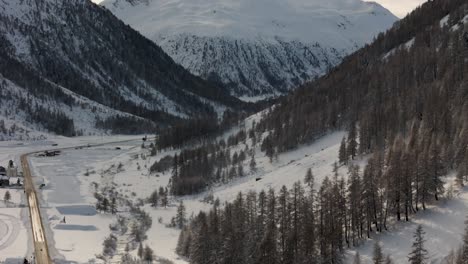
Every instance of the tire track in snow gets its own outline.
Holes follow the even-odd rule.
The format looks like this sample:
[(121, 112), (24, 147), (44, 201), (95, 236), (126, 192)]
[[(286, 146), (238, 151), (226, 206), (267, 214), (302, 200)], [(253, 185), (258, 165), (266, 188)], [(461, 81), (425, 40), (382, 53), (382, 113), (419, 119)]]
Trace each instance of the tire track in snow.
[[(0, 224), (4, 224), (5, 225), (7, 229), (6, 234), (6, 239), (4, 236), (0, 241), (0, 250), (2, 250), (12, 245), (14, 241), (15, 241), (19, 234), (21, 223), (18, 219), (10, 215), (0, 213)], [(10, 222), (10, 224), (7, 223)]]

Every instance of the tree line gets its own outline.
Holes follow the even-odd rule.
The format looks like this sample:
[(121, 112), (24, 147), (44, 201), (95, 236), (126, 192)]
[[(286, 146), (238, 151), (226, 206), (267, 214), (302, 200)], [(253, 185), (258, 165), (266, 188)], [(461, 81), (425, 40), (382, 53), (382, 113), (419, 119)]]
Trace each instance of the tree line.
[[(398, 206), (395, 202), (395, 191), (390, 180), (386, 179), (384, 171), (379, 179), (366, 179), (371, 174), (380, 173), (375, 159), (362, 173), (357, 165), (350, 165), (348, 180), (338, 174), (336, 165), (334, 175), (324, 179), (320, 187), (316, 190), (312, 171), (308, 170), (303, 183), (297, 182), (289, 189), (283, 186), (278, 192), (272, 189), (258, 193), (251, 191), (246, 194), (240, 192), (236, 199), (221, 206), (219, 200), (215, 201), (211, 210), (199, 213), (182, 229), (177, 246), (177, 253), (189, 259), (192, 264), (225, 263), (253, 263), (258, 264), (293, 263), (343, 263), (345, 249), (360, 245), (366, 239), (378, 233), (387, 232), (389, 219), (400, 219)], [(421, 248), (423, 241), (422, 230), (417, 231), (419, 241), (409, 257), (410, 263), (421, 264)], [(374, 263), (383, 264), (386, 258), (381, 254)], [(435, 197), (427, 199), (433, 201)]]

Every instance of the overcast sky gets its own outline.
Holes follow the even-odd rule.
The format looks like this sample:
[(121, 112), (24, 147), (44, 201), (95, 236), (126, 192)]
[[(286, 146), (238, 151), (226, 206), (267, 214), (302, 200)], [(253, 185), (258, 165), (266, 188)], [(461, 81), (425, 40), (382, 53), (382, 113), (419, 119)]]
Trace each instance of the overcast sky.
[(374, 0), (374, 2), (376, 2), (380, 4), (388, 9), (394, 14), (399, 17), (402, 18), (408, 13), (410, 12), (423, 3), (427, 1), (425, 0)]
[[(388, 9), (397, 16), (401, 18), (421, 4), (427, 0), (374, 0), (372, 1), (377, 2), (379, 3)], [(97, 3), (101, 2), (103, 0), (91, 0)], [(256, 0), (251, 0), (254, 1)], [(368, 1), (370, 0), (365, 0)]]

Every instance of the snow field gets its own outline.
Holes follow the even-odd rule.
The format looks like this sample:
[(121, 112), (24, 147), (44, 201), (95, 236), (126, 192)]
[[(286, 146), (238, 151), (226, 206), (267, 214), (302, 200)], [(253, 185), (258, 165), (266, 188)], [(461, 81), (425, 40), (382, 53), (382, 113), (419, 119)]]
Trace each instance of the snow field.
[[(150, 158), (148, 149), (141, 149), (141, 143), (136, 141), (132, 143), (110, 145), (88, 149), (63, 151), (63, 155), (53, 158), (32, 158), (37, 178), (44, 178), (50, 188), (43, 191), (50, 228), (59, 258), (84, 264), (102, 251), (102, 240), (111, 233), (108, 226), (115, 221), (116, 216), (94, 212), (93, 207), (96, 201), (93, 195), (95, 182), (100, 186), (112, 186), (121, 195), (134, 203), (141, 203), (155, 190), (168, 185), (172, 172), (149, 174), (148, 169), (157, 160), (167, 155), (173, 155), (177, 150), (164, 151)], [(200, 194), (170, 199), (168, 208), (153, 208), (146, 203), (142, 208), (152, 217), (152, 226), (147, 233), (148, 238), (142, 244), (150, 246), (158, 257), (170, 260), (177, 264), (188, 263), (174, 252), (180, 230), (166, 227), (175, 215), (178, 203), (182, 200), (186, 206), (188, 218), (202, 210), (209, 210), (211, 205), (201, 201), (210, 194), (224, 202), (232, 201), (239, 192), (258, 191), (270, 188), (279, 189), (284, 185), (290, 188), (296, 181), (301, 181), (309, 168), (313, 171), (318, 188), (325, 177), (332, 175), (333, 165), (337, 159), (340, 142), (345, 133), (341, 131), (332, 133), (307, 146), (279, 155), (277, 160), (271, 162), (259, 149), (255, 149), (257, 168), (255, 173), (248, 171), (249, 158), (245, 160), (246, 176), (233, 180), (226, 184), (219, 184)], [(468, 189), (456, 193), (451, 201), (444, 199), (438, 204), (432, 205), (425, 211), (412, 216), (410, 222), (391, 223), (388, 232), (373, 234), (371, 239), (363, 241), (360, 246), (346, 251), (347, 260), (350, 264), (356, 251), (360, 252), (364, 263), (370, 263), (374, 242), (379, 241), (385, 254), (391, 254), (395, 263), (406, 263), (412, 240), (412, 235), (418, 224), (422, 225), (426, 232), (426, 246), (430, 253), (432, 263), (438, 264), (453, 249), (460, 243), (465, 215), (468, 210)], [(247, 119), (243, 126), (247, 129), (261, 117), (261, 112)], [(239, 128), (234, 128), (220, 137), (225, 139), (237, 132)], [(244, 142), (231, 148), (231, 153), (245, 148)], [(364, 157), (355, 161), (362, 169), (368, 157)], [(340, 166), (339, 173), (347, 176), (347, 168)], [(64, 184), (58, 175), (65, 175), (68, 180)], [(68, 197), (61, 199), (63, 191), (57, 191), (64, 188)], [(247, 140), (247, 145), (252, 148), (251, 141)], [(446, 182), (451, 182), (453, 177), (448, 177)], [(61, 223), (64, 215), (67, 223)], [(136, 257), (136, 249), (131, 252)], [(117, 146), (122, 149), (116, 151)]]

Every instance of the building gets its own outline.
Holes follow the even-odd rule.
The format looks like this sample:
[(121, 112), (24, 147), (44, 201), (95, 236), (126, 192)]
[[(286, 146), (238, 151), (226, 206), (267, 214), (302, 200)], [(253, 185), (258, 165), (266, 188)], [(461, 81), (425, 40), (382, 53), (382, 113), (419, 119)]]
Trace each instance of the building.
[(7, 174), (7, 172), (5, 168), (1, 166), (0, 167), (0, 176), (6, 176)]
[(10, 184), (10, 178), (8, 176), (2, 175), (0, 177), (0, 187), (7, 186), (11, 185)]
[(6, 176), (11, 177), (17, 177), (17, 168), (15, 167), (8, 167), (6, 172)]

